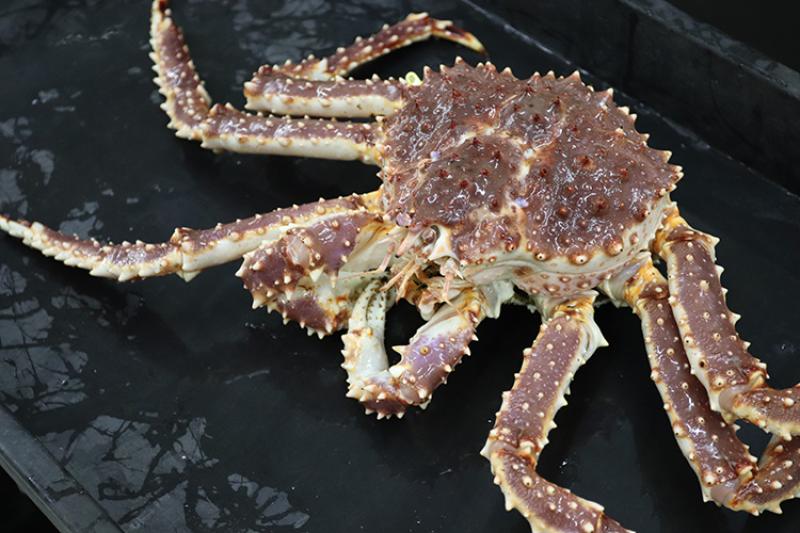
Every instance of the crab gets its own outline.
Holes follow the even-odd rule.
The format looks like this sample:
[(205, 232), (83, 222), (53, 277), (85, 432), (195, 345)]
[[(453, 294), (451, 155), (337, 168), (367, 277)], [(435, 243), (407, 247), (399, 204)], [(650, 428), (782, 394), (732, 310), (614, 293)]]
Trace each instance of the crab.
[[(458, 58), (452, 66), (387, 80), (342, 78), (356, 67), (400, 47), (435, 36), (483, 51), (474, 35), (422, 13), (411, 16), (325, 58), (261, 67), (243, 88), (251, 114), (229, 105), (212, 105), (165, 0), (156, 0), (152, 7), (151, 44), (157, 83), (166, 99), (163, 106), (177, 135), (214, 150), (358, 160), (379, 166), (380, 187), (374, 192), (299, 205), (202, 230), (178, 228), (167, 242), (106, 244), (59, 233), (40, 224), (0, 216), (0, 228), (47, 255), (95, 275), (125, 281), (175, 274), (188, 281), (206, 268), (244, 258), (237, 274), (253, 298), (253, 307), (274, 311), (320, 337), (342, 330), (348, 393), (378, 418), (401, 417), (411, 405), (424, 407), (466, 353), (481, 320), (498, 316), (504, 303), (523, 304), (543, 315), (543, 323), (503, 401), (483, 450), (509, 510), (516, 508), (537, 532), (591, 532), (626, 531), (598, 506), (538, 476), (535, 465), (576, 371), (606, 341), (592, 318), (598, 295), (639, 315), (652, 372), (678, 443), (699, 480), (704, 498), (734, 510), (780, 512), (780, 503), (800, 492), (800, 423), (800, 386), (780, 391), (768, 386), (766, 366), (752, 355), (734, 327), (739, 317), (728, 309), (715, 260), (716, 238), (690, 227), (670, 197), (683, 171), (669, 162), (670, 153), (649, 147), (628, 109), (614, 104), (612, 90), (596, 91), (575, 74), (560, 78), (551, 73), (520, 79), (488, 62), (472, 66)], [(390, 366), (383, 339), (386, 310), (402, 299), (416, 305), (426, 322), (405, 346), (394, 347), (401, 359)], [(774, 435), (759, 462), (735, 434), (741, 418)], [(667, 278), (654, 266), (655, 258), (665, 261)], [(335, 121), (352, 117), (375, 118), (372, 122)]]

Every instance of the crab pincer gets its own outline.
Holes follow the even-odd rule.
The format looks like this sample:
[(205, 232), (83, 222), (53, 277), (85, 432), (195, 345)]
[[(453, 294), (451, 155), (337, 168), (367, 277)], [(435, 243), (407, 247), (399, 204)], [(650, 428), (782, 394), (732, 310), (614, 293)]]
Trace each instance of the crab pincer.
[(344, 348), (344, 367), (348, 373), (348, 396), (358, 399), (369, 413), (375, 412), (379, 418), (404, 415), (408, 406), (417, 405), (425, 406), (430, 400), (435, 389), (444, 382), (465, 354), (470, 354), (469, 343), (476, 339), (475, 329), (484, 316), (482, 296), (474, 291), (465, 292), (449, 303), (443, 304), (415, 334), (406, 346), (394, 347), (401, 355), (400, 361), (390, 366), (384, 344), (384, 326), (388, 295), (379, 282), (373, 282), (365, 287), (358, 299), (349, 322), (347, 334), (343, 336)]

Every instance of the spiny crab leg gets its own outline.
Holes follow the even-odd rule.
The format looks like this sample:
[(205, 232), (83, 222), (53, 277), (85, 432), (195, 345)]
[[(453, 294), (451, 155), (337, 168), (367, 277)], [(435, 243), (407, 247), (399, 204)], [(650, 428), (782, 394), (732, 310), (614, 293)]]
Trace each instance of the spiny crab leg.
[(786, 438), (800, 434), (800, 385), (784, 390), (776, 390), (767, 385), (766, 365), (748, 352), (749, 344), (738, 336), (734, 326), (739, 316), (730, 311), (725, 302), (725, 292), (720, 283), (721, 268), (716, 266), (714, 248), (718, 240), (711, 236), (692, 229), (675, 208), (667, 217), (654, 242), (654, 250), (666, 260), (671, 297), (670, 301), (692, 368), (708, 392), (712, 408), (730, 420), (742, 418), (770, 432)]
[(356, 123), (317, 119), (293, 119), (289, 117), (262, 116), (241, 112), (229, 104), (213, 106), (203, 127), (202, 144), (204, 148), (242, 153), (300, 156), (345, 160), (360, 160), (366, 163), (375, 163), (378, 159), (376, 126), (372, 123)]
[(653, 265), (650, 259), (646, 257), (636, 273), (623, 283), (611, 282), (604, 287), (614, 301), (627, 303), (641, 319), (653, 379), (664, 402), (664, 408), (671, 422), (679, 446), (698, 477), (705, 502), (709, 500), (735, 510), (745, 510), (754, 514), (767, 510), (779, 512), (781, 501), (800, 495), (800, 438), (785, 442), (781, 437), (775, 436), (757, 466), (756, 460), (736, 435), (736, 426), (725, 421), (720, 413), (712, 410), (706, 390), (691, 369), (672, 310), (668, 302), (669, 290), (667, 282)]
[(357, 398), (366, 408), (368, 414), (376, 411), (378, 418), (393, 416), (402, 417), (409, 405), (425, 405), (430, 401), (433, 391), (444, 382), (464, 355), (470, 353), (468, 345), (475, 338), (474, 330), (484, 316), (483, 298), (476, 289), (466, 289), (449, 305), (444, 303), (414, 335), (407, 346), (394, 347), (401, 355), (400, 361), (390, 367), (384, 345), (384, 327), (386, 310), (393, 300), (382, 288), (380, 279), (366, 286), (356, 302), (348, 327), (348, 333), (344, 335), (343, 366), (348, 373), (348, 397)]
[(169, 127), (176, 129), (176, 136), (201, 142), (204, 147), (217, 150), (223, 149), (235, 152), (303, 156), (337, 159), (356, 159), (368, 162), (376, 162), (375, 129), (374, 124), (344, 123), (329, 120), (311, 119), (300, 120), (269, 117), (241, 112), (229, 104), (210, 107), (210, 98), (198, 76), (179, 27), (173, 22), (166, 0), (154, 0), (152, 7), (151, 33), (152, 57), (157, 75), (155, 80), (166, 100), (162, 106), (170, 118)]
[(36, 222), (14, 220), (0, 215), (0, 229), (23, 240), (25, 244), (68, 265), (88, 270), (92, 275), (126, 281), (170, 274), (176, 274), (188, 281), (204, 269), (237, 259), (246, 253), (257, 248), (263, 241), (276, 238), (289, 228), (327, 217), (353, 213), (363, 213), (375, 208), (376, 197), (375, 193), (310, 203), (286, 209), (282, 209), (204, 230), (177, 228), (168, 242), (154, 244), (138, 241), (134, 243), (104, 244), (94, 239), (85, 240), (56, 231)]
[(533, 530), (541, 533), (606, 532), (625, 532), (624, 528), (605, 514), (601, 506), (576, 496), (568, 490), (546, 481), (536, 473), (536, 462), (541, 451), (547, 443), (547, 433), (556, 426), (553, 420), (558, 409), (566, 403), (565, 396), (574, 373), (592, 354), (597, 347), (607, 345), (593, 318), (593, 304), (596, 294), (592, 292), (555, 307), (551, 317), (542, 324), (540, 332), (532, 347), (524, 351), (523, 364), (511, 390), (503, 394), (503, 401), (495, 425), (481, 453), (490, 461), (496, 482), (501, 488), (506, 498), (506, 509), (516, 508), (530, 523)]
[[(366, 38), (357, 37), (354, 43), (347, 47), (341, 47), (333, 54), (325, 58), (317, 59), (312, 55), (296, 64), (288, 60), (282, 65), (274, 65), (271, 72), (279, 72), (292, 77), (309, 80), (332, 80), (339, 76), (345, 76), (358, 67), (393, 51), (411, 44), (434, 37), (446, 39), (481, 53), (485, 53), (485, 48), (474, 35), (453, 25), (451, 21), (434, 19), (426, 13), (414, 13), (394, 25), (385, 24), (380, 31)], [(260, 73), (256, 73), (253, 81), (257, 81)]]
[(332, 80), (309, 80), (293, 78), (270, 66), (261, 66), (251, 81), (245, 83), (244, 92), (247, 99), (246, 109), (288, 115), (308, 115), (322, 117), (365, 117), (390, 114), (403, 105), (404, 80), (382, 80), (375, 76), (368, 80), (356, 80), (339, 78)]
[(749, 454), (746, 446), (737, 439), (734, 425), (726, 423), (719, 413), (711, 409), (705, 389), (691, 371), (671, 308), (667, 301), (670, 292), (667, 283), (648, 257), (636, 273), (622, 284), (607, 291), (614, 301), (627, 303), (640, 318), (653, 379), (664, 402), (664, 408), (671, 422), (677, 442), (699, 479), (704, 499), (724, 503), (740, 478), (748, 478), (755, 467), (756, 459)]
[(485, 51), (480, 42), (471, 34), (452, 25), (450, 21), (436, 20), (423, 13), (410, 15), (404, 20), (391, 26), (386, 25), (377, 33), (365, 39), (359, 38), (347, 48), (340, 48), (331, 56), (320, 59), (310, 56), (296, 65), (289, 61), (282, 65), (260, 67), (249, 82), (245, 83), (244, 92), (247, 102), (246, 109), (282, 114), (336, 117), (365, 117), (377, 115), (388, 115), (402, 105), (404, 80), (382, 80), (375, 75), (369, 80), (355, 80), (342, 78), (357, 67), (397, 49), (434, 36), (450, 40), (480, 52)]
[(787, 440), (778, 435), (774, 435), (759, 461), (758, 470), (753, 478), (739, 487), (733, 495), (727, 506), (735, 510), (743, 510), (755, 515), (760, 514), (764, 509), (781, 514), (780, 504), (791, 497), (800, 498), (800, 437)]
[(178, 137), (193, 140), (202, 140), (202, 126), (207, 117), (211, 104), (211, 99), (197, 73), (184, 40), (182, 30), (172, 21), (170, 11), (167, 7), (169, 0), (153, 0), (151, 14), (151, 51), (150, 56), (154, 63), (153, 67), (157, 75), (155, 81), (166, 100), (161, 106), (170, 118), (169, 128), (175, 129)]

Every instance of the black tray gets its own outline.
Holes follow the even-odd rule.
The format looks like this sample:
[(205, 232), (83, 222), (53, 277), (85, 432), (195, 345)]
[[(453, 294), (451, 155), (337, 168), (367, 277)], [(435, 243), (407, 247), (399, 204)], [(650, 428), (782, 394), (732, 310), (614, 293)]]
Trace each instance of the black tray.
[[(515, 307), (480, 327), (480, 342), (425, 412), (415, 411), (401, 421), (379, 422), (346, 397), (338, 336), (320, 341), (266, 313), (253, 311), (231, 264), (205, 273), (187, 286), (177, 278), (118, 285), (57, 264), (2, 236), (0, 246), (0, 462), (62, 531), (180, 531), (441, 532), (530, 531), (518, 513), (507, 513), (480, 450), (499, 404), (538, 326), (538, 319)], [(796, 174), (777, 174), (777, 168), (797, 168), (797, 143), (775, 146), (760, 160), (756, 148), (775, 135), (797, 140), (797, 74), (741, 48), (725, 55), (714, 49), (722, 38), (708, 27), (689, 24), (665, 3), (650, 1), (642, 9), (624, 1), (604, 0), (602, 17), (584, 3), (531, 2), (536, 8), (508, 2), (482, 7), (464, 2), (273, 2), (175, 0), (175, 17), (184, 27), (197, 64), (214, 98), (241, 103), (240, 85), (259, 64), (323, 53), (420, 8), (455, 21), (479, 35), (497, 65), (510, 66), (519, 77), (551, 69), (566, 75), (577, 66), (552, 50), (559, 51), (666, 113), (617, 92), (617, 101), (632, 106), (654, 146), (671, 149), (687, 175), (674, 197), (692, 223), (723, 238), (718, 251), (732, 308), (745, 314), (739, 329), (770, 367), (774, 384), (787, 387), (800, 379), (797, 302), (800, 298), (800, 199), (778, 184), (796, 186)], [(151, 79), (146, 1), (53, 2), (12, 2), (0, 10), (0, 162), (0, 210), (34, 218), (83, 235), (162, 240), (178, 225), (200, 227), (293, 203), (375, 188), (374, 169), (361, 164), (213, 154), (171, 136)], [(610, 343), (579, 374), (539, 468), (544, 476), (606, 506), (610, 515), (640, 532), (798, 532), (800, 503), (787, 503), (784, 515), (755, 518), (703, 504), (697, 482), (676, 445), (649, 374), (638, 322), (628, 309), (601, 308), (597, 319)], [(706, 107), (714, 80), (687, 86), (677, 73), (662, 72), (657, 84), (635, 83), (653, 72), (653, 61), (630, 61), (614, 29), (634, 35), (641, 26), (664, 30), (657, 42), (631, 38), (640, 57), (657, 44), (666, 70), (693, 56), (737, 78), (737, 85), (722, 92), (728, 107), (714, 116)], [(449, 62), (459, 53), (472, 62), (480, 59), (449, 43), (429, 42), (389, 56), (364, 69), (388, 76)], [(393, 310), (387, 332), (391, 343), (401, 343), (421, 323), (411, 309)], [(736, 122), (759, 106), (763, 122), (783, 129), (754, 131)], [(693, 92), (697, 113), (681, 108), (663, 95), (685, 95)], [(716, 134), (704, 118), (728, 115), (730, 128)], [(741, 433), (760, 452), (766, 437), (746, 428)], [(738, 162), (742, 160), (771, 174), (769, 179)], [(599, 89), (608, 83), (586, 76)]]

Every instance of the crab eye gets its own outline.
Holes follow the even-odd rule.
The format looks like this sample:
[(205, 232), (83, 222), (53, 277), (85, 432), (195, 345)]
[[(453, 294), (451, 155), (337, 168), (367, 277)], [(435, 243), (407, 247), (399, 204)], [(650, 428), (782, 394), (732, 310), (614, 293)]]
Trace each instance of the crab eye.
[(430, 244), (434, 242), (438, 237), (439, 233), (438, 226), (431, 226), (422, 232), (421, 239), (424, 244)]

